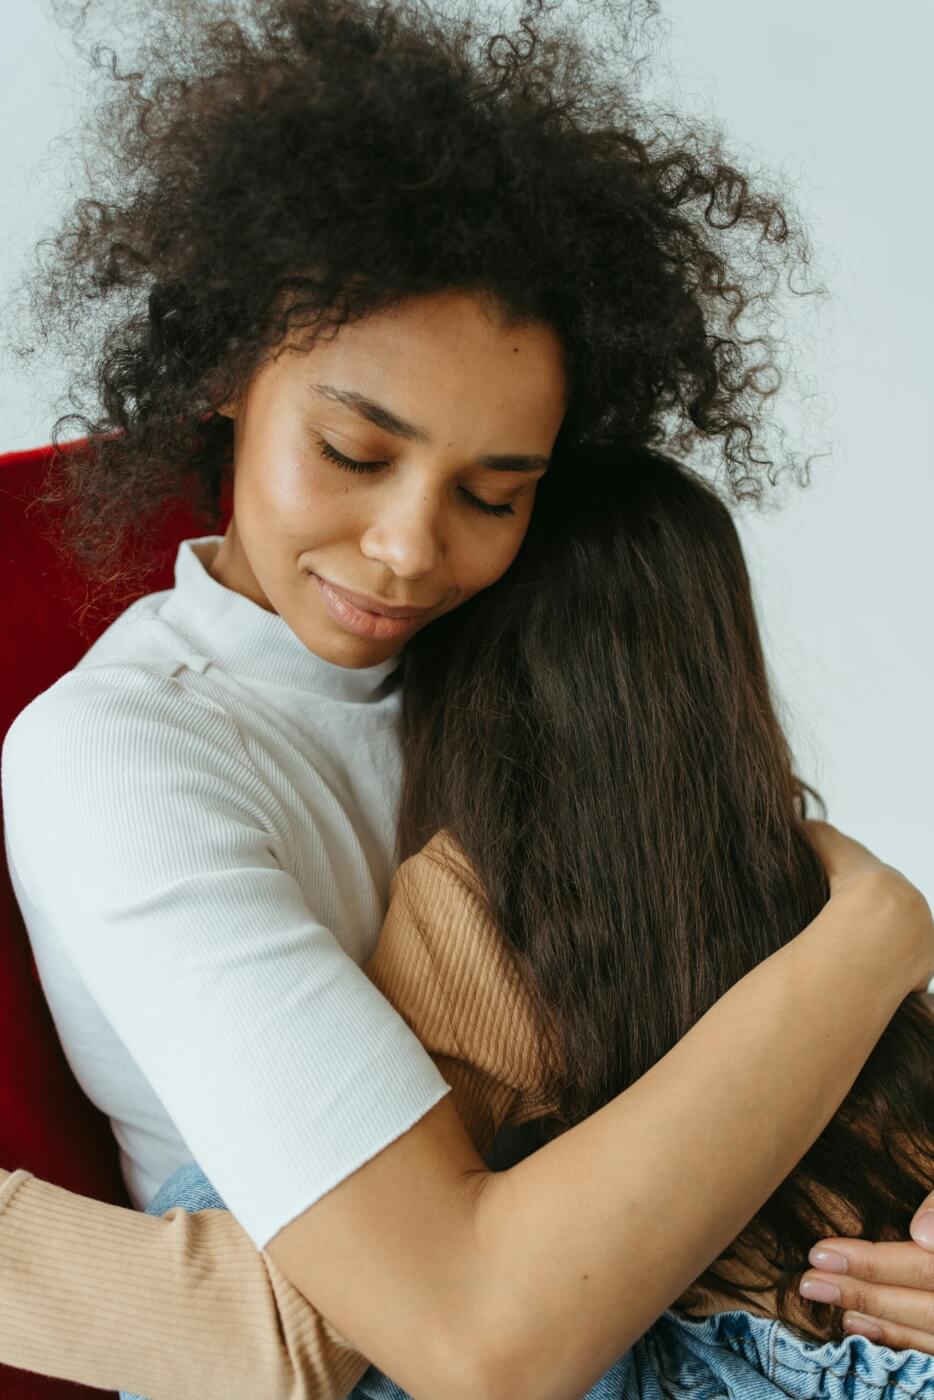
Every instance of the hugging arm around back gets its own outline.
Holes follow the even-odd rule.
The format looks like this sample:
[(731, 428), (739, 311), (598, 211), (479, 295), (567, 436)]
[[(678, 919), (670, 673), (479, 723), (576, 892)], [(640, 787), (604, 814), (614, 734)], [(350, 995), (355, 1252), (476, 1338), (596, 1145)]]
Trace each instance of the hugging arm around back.
[[(176, 1400), (246, 1400), (261, 1376), (268, 1392), (295, 1400), (330, 1400), (348, 1392), (370, 1357), (416, 1396), (578, 1397), (735, 1235), (823, 1128), (900, 999), (930, 970), (916, 906), (884, 878), (862, 880), (834, 898), (802, 935), (733, 988), (665, 1059), (619, 1099), (509, 1172), (488, 1175), (479, 1155), (497, 1124), (535, 1096), (526, 1064), (504, 1064), (503, 1042), (471, 1038), (461, 979), (470, 975), (468, 934), (481, 928), (466, 885), (453, 870), (418, 856), (409, 866), (405, 901), (394, 898), (370, 974), (407, 1016), (453, 1084), (457, 1112), (449, 1099), (290, 1225), (260, 1254), (226, 1212), (156, 1219), (86, 1201), (33, 1180), (0, 1184), (0, 1359), (101, 1385), (128, 1385)], [(90, 1274), (114, 1302), (87, 1301)], [(302, 1298), (303, 1293), (354, 1340), (362, 1354)], [(409, 917), (434, 936), (420, 944)]]
[(581, 1395), (726, 1247), (793, 1167), (833, 1115), (899, 1002), (931, 972), (930, 912), (881, 873), (845, 885), (801, 934), (738, 982), (651, 1071), (605, 1107), (505, 1173), (487, 1172), (450, 1100), (443, 1100), (411, 1130), (282, 1231), (267, 1250), (289, 1279), (378, 1366), (420, 1400), (435, 1397), (570, 1400)]

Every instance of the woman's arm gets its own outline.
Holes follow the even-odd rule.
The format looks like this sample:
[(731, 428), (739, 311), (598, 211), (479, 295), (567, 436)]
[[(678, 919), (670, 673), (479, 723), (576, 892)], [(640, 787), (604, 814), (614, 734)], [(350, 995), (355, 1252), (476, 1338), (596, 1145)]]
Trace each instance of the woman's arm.
[[(0, 1275), (0, 1360), (99, 1385), (130, 1385), (153, 1397), (234, 1400), (262, 1393), (311, 1399), (345, 1394), (366, 1364), (331, 1326), (306, 1305), (268, 1257), (259, 1255), (232, 1217), (220, 1211), (155, 1219), (93, 1203), (21, 1175), (0, 1187)], [(379, 987), (397, 1004), (452, 1079), (456, 1103), (478, 1142), (534, 1090), (517, 998), (500, 997), (512, 1034), (497, 1040), (482, 1028), (486, 1006), (467, 1003), (468, 989), (478, 987), (477, 959), (492, 961), (495, 982), (509, 971), (496, 963), (496, 949), (463, 881), (429, 861), (411, 861), (406, 900), (394, 899), (370, 972)], [(850, 917), (850, 958), (864, 945), (873, 976), (889, 929), (891, 956), (923, 942), (924, 920), (903, 891), (881, 880), (875, 928), (865, 919), (872, 883), (849, 889), (847, 910), (836, 898), (790, 949), (809, 942), (810, 965), (789, 957), (784, 968), (762, 965), (775, 987), (754, 991), (755, 1008), (779, 1023), (797, 973), (829, 979)], [(632, 1149), (608, 1123), (605, 1146), (614, 1174), (605, 1208), (635, 1236), (647, 1239), (657, 1222), (626, 1222), (615, 1209), (625, 1160), (627, 1200), (633, 1207)], [(642, 1270), (624, 1259), (620, 1277), (610, 1278), (601, 1326), (611, 1333)], [(846, 1015), (866, 1019), (853, 995), (867, 996), (868, 976), (847, 989), (845, 977), (836, 979), (843, 1002), (834, 1014), (836, 1039), (850, 1033)], [(521, 1201), (520, 1224), (534, 1230), (536, 1202), (550, 1210), (552, 1186), (547, 1169)], [(475, 1363), (474, 1342), (466, 1338), (465, 1350), (435, 1393), (452, 1394), (462, 1371)], [(590, 1380), (570, 1381), (564, 1391), (523, 1390), (522, 1377), (498, 1382), (508, 1394), (581, 1394)], [(692, 1189), (686, 1227), (696, 1233), (697, 1212), (707, 1215), (718, 1194)], [(691, 1078), (674, 1066), (670, 1091), (676, 1104), (690, 1098)], [(764, 1116), (786, 1113), (796, 1055), (792, 1052), (783, 1070), (788, 1091)], [(574, 1290), (574, 1276), (552, 1291), (558, 1321)], [(598, 1218), (599, 1199), (567, 1225), (573, 1231)], [(590, 1318), (563, 1322), (562, 1352)], [(679, 1267), (682, 1242), (672, 1233), (666, 1270)], [(742, 1163), (724, 1151), (731, 1195)], [(405, 912), (413, 903), (419, 926), (432, 932), (428, 943), (419, 939)], [(812, 987), (802, 986), (798, 1009), (802, 1017), (813, 1011)], [(633, 1132), (652, 1119), (644, 1104), (634, 1104)], [(606, 1368), (588, 1354), (584, 1340), (575, 1366)], [(728, 1089), (736, 1080), (734, 1046), (724, 1064)], [(562, 1186), (554, 1204), (573, 1208), (575, 1194)], [(505, 1375), (514, 1338), (501, 1330)], [(638, 1084), (590, 1122), (595, 1123), (636, 1093)], [(825, 1095), (841, 1099), (849, 1083), (831, 1089), (822, 1076)], [(710, 1136), (709, 1118), (695, 1112), (695, 1127)], [(768, 1132), (751, 1139), (768, 1151), (773, 1141)], [(668, 1180), (683, 1181), (676, 1162), (668, 1164)], [(519, 1261), (518, 1285), (533, 1260)], [(601, 1294), (586, 1287), (588, 1310)], [(557, 1171), (566, 1175), (574, 1162), (560, 1160)], [(742, 1011), (736, 1006), (732, 1023), (742, 1029)], [(740, 1186), (756, 1176), (747, 1163)], [(551, 1268), (546, 1245), (533, 1241)], [(716, 1021), (722, 1002), (704, 1019)], [(590, 1199), (594, 1180), (584, 1173)], [(763, 1199), (775, 1183), (760, 1187)], [(528, 1379), (545, 1373), (530, 1367)]]
[[(172, 1400), (341, 1400), (369, 1364), (288, 1282), (267, 1255), (259, 1252), (230, 1212), (210, 1210), (158, 1218), (88, 1200), (27, 1175), (0, 1171), (0, 1359), (9, 1364), (70, 1380)], [(406, 887), (429, 922), (424, 939), (397, 877), (380, 940), (367, 972), (385, 997), (402, 1012), (452, 1086), (452, 1096), (478, 1150), (486, 1151), (499, 1124), (534, 1111), (535, 1043), (512, 968), (495, 933), (461, 877), (423, 855), (406, 864)]]
[(284, 1274), (372, 1360), (419, 1399), (567, 1400), (580, 1395), (727, 1246), (810, 1146), (841, 1103), (872, 1047), (905, 994), (931, 974), (931, 913), (920, 894), (879, 863), (867, 873), (840, 881), (830, 901), (803, 933), (734, 986), (646, 1076), (605, 1108), (506, 1173), (487, 1173), (450, 1101), (443, 1101), (408, 1132), (279, 1233), (267, 1250)]
[[(257, 1394), (284, 1400), (341, 1400), (369, 1363), (298, 1293), (228, 1212), (206, 1211), (157, 1219), (88, 1200), (27, 1175), (0, 1171), (0, 1359), (12, 1365), (84, 1383), (177, 1400), (256, 1400)], [(466, 880), (453, 868), (458, 853), (436, 841), (446, 864), (439, 866), (428, 852), (408, 862), (396, 880), (378, 946), (366, 970), (377, 988), (405, 1017), (452, 1087), (452, 1097), (478, 1151), (486, 1152), (499, 1125), (528, 1118), (536, 1111), (536, 1049), (533, 1031), (511, 961)]]

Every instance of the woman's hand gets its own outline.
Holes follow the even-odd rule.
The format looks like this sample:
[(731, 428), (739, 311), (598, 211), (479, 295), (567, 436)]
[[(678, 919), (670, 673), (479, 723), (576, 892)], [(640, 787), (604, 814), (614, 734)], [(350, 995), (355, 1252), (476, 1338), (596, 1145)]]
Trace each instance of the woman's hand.
[(814, 1267), (803, 1275), (799, 1288), (804, 1297), (833, 1303), (845, 1309), (843, 1323), (845, 1330), (896, 1349), (911, 1348), (934, 1355), (934, 1192), (930, 1193), (916, 1213), (909, 1229), (914, 1242), (877, 1243), (845, 1238), (823, 1240), (812, 1248), (808, 1257)]
[(924, 895), (896, 868), (883, 862), (863, 845), (827, 822), (811, 820), (804, 823), (809, 838), (824, 865), (829, 881), (831, 898), (853, 894), (878, 903), (880, 919), (907, 936), (916, 953), (918, 976), (913, 989), (925, 991), (934, 975), (934, 917)]
[[(934, 1191), (920, 1206), (910, 1226), (912, 1242), (876, 1243), (858, 1239), (832, 1238), (818, 1242), (808, 1254), (812, 1268), (803, 1275), (799, 1285), (802, 1296), (844, 1308), (843, 1329), (895, 1349), (910, 1348), (934, 1354)], [(868, 849), (825, 822), (808, 821), (808, 833), (826, 868), (833, 896), (846, 889), (890, 888), (898, 898), (898, 916), (910, 921), (920, 937), (921, 967), (926, 968), (915, 990), (925, 990), (934, 970), (934, 922), (926, 898), (896, 869), (878, 860)]]

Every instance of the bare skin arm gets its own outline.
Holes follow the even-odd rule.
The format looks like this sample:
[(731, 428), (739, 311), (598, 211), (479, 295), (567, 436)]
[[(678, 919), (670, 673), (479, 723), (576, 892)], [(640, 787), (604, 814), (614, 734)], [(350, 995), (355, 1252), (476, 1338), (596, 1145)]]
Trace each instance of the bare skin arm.
[(901, 877), (829, 827), (811, 824), (829, 869), (838, 857), (831, 901), (801, 935), (742, 980), (641, 1080), (599, 1112), (506, 1173), (488, 1173), (449, 1099), (278, 1234), (267, 1250), (286, 1278), (370, 1359), (419, 1400), (570, 1400), (581, 1395), (740, 1231), (827, 1124), (900, 1001), (932, 973), (932, 922), (925, 900)]

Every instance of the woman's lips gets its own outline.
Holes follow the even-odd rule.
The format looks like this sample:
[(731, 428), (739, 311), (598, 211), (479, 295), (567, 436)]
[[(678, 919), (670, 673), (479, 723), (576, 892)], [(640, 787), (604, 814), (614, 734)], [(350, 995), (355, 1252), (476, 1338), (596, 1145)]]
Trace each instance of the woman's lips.
[(377, 612), (359, 605), (357, 601), (362, 595), (348, 595), (334, 585), (312, 572), (311, 576), (318, 587), (323, 603), (331, 616), (346, 630), (357, 636), (375, 640), (399, 640), (415, 632), (425, 617), (431, 612), (431, 608), (393, 610), (394, 615)]

